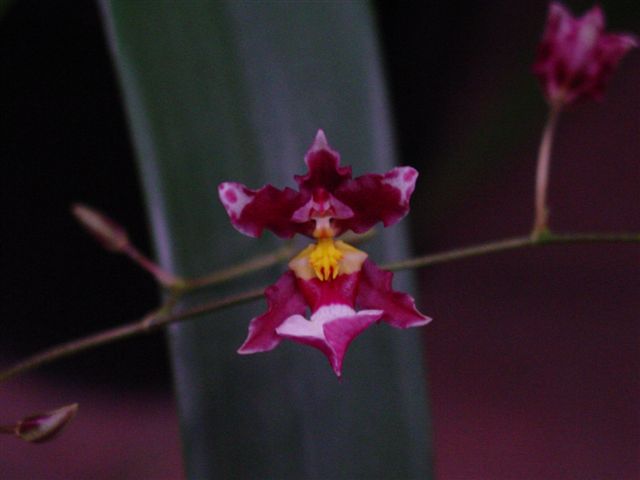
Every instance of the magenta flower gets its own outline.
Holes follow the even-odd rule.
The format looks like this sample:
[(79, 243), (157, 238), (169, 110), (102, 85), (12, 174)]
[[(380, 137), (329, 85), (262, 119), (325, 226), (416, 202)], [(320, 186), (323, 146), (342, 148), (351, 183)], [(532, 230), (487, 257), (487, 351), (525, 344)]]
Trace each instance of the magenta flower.
[[(258, 237), (265, 228), (284, 238), (289, 238), (298, 232), (316, 240), (289, 262), (289, 270), (264, 292), (269, 306), (267, 312), (251, 320), (248, 337), (237, 353), (248, 354), (272, 350), (285, 338), (319, 349), (326, 355), (336, 375), (340, 377), (345, 351), (353, 339), (372, 324), (383, 321), (397, 328), (406, 328), (424, 325), (432, 320), (417, 311), (413, 300), (409, 295), (391, 290), (393, 273), (380, 269), (367, 258), (367, 254), (335, 238), (347, 230), (363, 234), (381, 220), (386, 227), (395, 224), (408, 213), (410, 198), (415, 186), (417, 171), (410, 167), (397, 167), (384, 174), (370, 174), (352, 179), (351, 168), (339, 166), (339, 154), (330, 148), (323, 131), (319, 130), (312, 146), (305, 157), (308, 174), (294, 176), (300, 191), (287, 188), (281, 191), (270, 185), (254, 191), (239, 183), (225, 182), (219, 186), (219, 196), (235, 228), (246, 235)], [(310, 318), (304, 317), (309, 308)]]
[(604, 31), (605, 21), (603, 12), (599, 6), (595, 6), (580, 18), (574, 18), (568, 10), (560, 3), (552, 2), (550, 5), (546, 28), (539, 46), (533, 69), (541, 84), (545, 94), (550, 103), (559, 107), (583, 98), (601, 99), (608, 81), (619, 62), (628, 50), (638, 45), (637, 39), (633, 35), (608, 33)]

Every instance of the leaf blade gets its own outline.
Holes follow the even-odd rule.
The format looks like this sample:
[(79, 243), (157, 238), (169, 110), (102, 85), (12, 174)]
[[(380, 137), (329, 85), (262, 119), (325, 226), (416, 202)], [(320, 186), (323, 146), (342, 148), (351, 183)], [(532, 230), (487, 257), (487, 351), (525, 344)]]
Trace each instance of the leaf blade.
[[(324, 128), (330, 141), (357, 173), (389, 169), (394, 156), (388, 110), (370, 15), (364, 3), (318, 4), (227, 2), (155, 2), (150, 10), (143, 2), (105, 1), (101, 4), (120, 77), (136, 146), (158, 255), (163, 265), (183, 275), (196, 275), (274, 246), (272, 236), (258, 241), (244, 238), (232, 229), (221, 206), (215, 201), (215, 187), (220, 181), (235, 180), (257, 187), (268, 181), (280, 186), (291, 184), (291, 175), (302, 171), (302, 157), (318, 128)], [(182, 423), (187, 469), (189, 478), (241, 477), (316, 478), (390, 477), (424, 478), (429, 470), (425, 390), (419, 332), (402, 332), (380, 327), (361, 336), (352, 346), (345, 363), (346, 382), (339, 384), (319, 353), (285, 342), (272, 353), (241, 358), (234, 353), (244, 337), (248, 320), (264, 308), (264, 304), (245, 306), (199, 321), (171, 328), (170, 341)], [(381, 234), (369, 251), (377, 261), (402, 256), (407, 248), (400, 227)], [(274, 280), (278, 272), (274, 269), (219, 289), (219, 294)], [(406, 289), (409, 277), (396, 279), (396, 287)]]

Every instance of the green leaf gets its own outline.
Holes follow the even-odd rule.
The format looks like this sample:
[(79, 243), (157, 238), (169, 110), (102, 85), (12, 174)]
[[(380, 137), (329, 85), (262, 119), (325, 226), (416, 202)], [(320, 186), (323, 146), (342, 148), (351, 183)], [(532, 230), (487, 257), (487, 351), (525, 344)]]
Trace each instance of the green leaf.
[[(303, 156), (319, 127), (324, 129), (332, 146), (341, 152), (344, 163), (353, 165), (355, 174), (386, 171), (394, 162), (393, 142), (378, 49), (368, 6), (360, 2), (310, 2), (170, 1), (140, 2), (105, 0), (102, 4), (106, 28), (120, 79), (137, 153), (158, 258), (164, 266), (182, 275), (198, 275), (273, 248), (279, 243), (269, 233), (259, 240), (245, 238), (232, 228), (215, 192), (218, 182), (236, 180), (255, 188), (267, 182), (279, 186), (292, 185), (292, 174), (304, 172)], [(430, 472), (427, 409), (420, 330), (401, 331), (384, 326), (371, 328), (355, 341), (346, 357), (343, 382), (338, 381), (320, 352), (286, 341), (272, 352), (242, 357), (234, 353), (245, 337), (249, 320), (266, 308), (262, 301), (171, 328), (169, 335), (182, 428), (188, 478), (427, 478)], [(378, 236), (367, 249), (374, 260), (399, 259), (407, 254), (403, 227), (396, 227)], [(209, 293), (219, 295), (275, 281), (284, 266), (246, 278)], [(395, 287), (407, 290), (411, 280), (406, 274), (397, 276)]]

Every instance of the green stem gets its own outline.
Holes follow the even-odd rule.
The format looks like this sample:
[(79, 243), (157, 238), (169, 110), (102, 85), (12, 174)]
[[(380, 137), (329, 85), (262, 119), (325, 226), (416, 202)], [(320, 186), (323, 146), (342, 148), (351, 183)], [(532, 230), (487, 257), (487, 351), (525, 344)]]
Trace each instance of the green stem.
[(589, 243), (640, 243), (640, 234), (636, 233), (603, 234), (593, 233), (559, 234), (554, 234), (549, 232), (538, 237), (526, 236), (509, 238), (502, 240), (489, 242), (476, 245), (423, 256), (384, 265), (387, 270), (399, 270), (425, 267), (471, 257), (529, 247), (549, 245)]
[[(243, 303), (259, 298), (263, 295), (264, 288), (258, 288), (208, 302), (180, 311), (172, 311), (172, 307), (182, 294), (178, 293), (162, 306), (139, 320), (62, 344), (33, 355), (5, 370), (0, 372), (0, 383), (20, 374), (25, 373), (38, 367), (92, 348), (108, 344), (123, 339), (155, 331), (170, 324), (181, 322), (200, 315)], [(592, 233), (558, 234), (547, 233), (539, 237), (524, 236), (500, 240), (428, 255), (384, 265), (382, 267), (389, 270), (399, 270), (425, 267), (473, 257), (523, 248), (552, 245), (590, 243), (640, 243), (640, 233)]]
[(292, 256), (295, 250), (290, 243), (270, 253), (264, 255), (258, 256), (243, 263), (210, 273), (201, 277), (184, 279), (185, 289), (189, 290), (207, 287), (222, 283), (247, 274), (253, 272), (266, 268), (281, 262)]

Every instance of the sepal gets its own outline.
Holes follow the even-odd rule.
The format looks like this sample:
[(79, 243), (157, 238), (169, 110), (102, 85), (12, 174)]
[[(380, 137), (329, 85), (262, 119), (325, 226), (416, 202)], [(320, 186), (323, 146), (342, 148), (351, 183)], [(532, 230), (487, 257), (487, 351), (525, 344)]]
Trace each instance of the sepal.
[(384, 174), (367, 174), (345, 183), (334, 193), (336, 198), (350, 207), (354, 214), (348, 218), (335, 220), (336, 229), (341, 232), (351, 230), (357, 233), (363, 233), (369, 230), (381, 220), (386, 227), (396, 224), (409, 212), (409, 204), (411, 196), (415, 188), (418, 172), (411, 167), (397, 167)]
[(379, 268), (368, 258), (363, 264), (356, 303), (359, 307), (367, 309), (379, 309), (384, 312), (381, 320), (397, 328), (406, 328), (422, 326), (428, 324), (432, 319), (422, 314), (416, 309), (414, 299), (407, 294), (393, 290), (392, 285), (393, 273)]
[(241, 354), (250, 354), (272, 350), (280, 343), (281, 338), (276, 332), (276, 328), (282, 324), (289, 316), (305, 314), (306, 304), (304, 298), (297, 289), (295, 277), (292, 271), (286, 271), (275, 284), (268, 287), (265, 291), (265, 295), (268, 305), (268, 309), (266, 313), (252, 319), (250, 323), (248, 336), (237, 352)]

